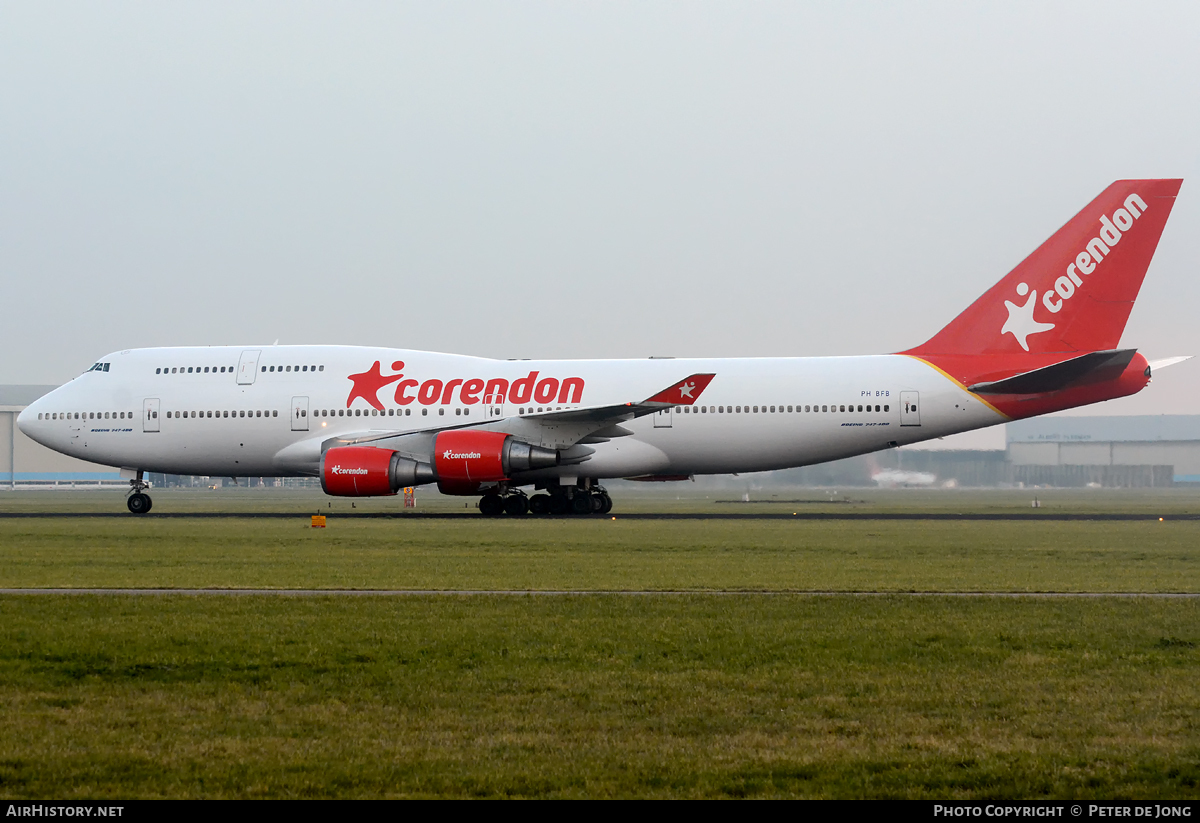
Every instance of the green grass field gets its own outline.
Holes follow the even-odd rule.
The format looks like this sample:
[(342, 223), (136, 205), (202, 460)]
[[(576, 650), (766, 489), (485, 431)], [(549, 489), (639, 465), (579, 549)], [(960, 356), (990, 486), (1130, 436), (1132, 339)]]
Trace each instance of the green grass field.
[[(1169, 518), (1200, 511), (1200, 493), (1188, 491), (1173, 494), (1064, 492), (1048, 495), (1035, 521), (928, 521), (741, 519), (638, 520), (624, 518), (486, 519), (475, 513), (441, 519), (367, 516), (386, 504), (374, 499), (353, 510), (345, 500), (329, 511), (327, 529), (311, 529), (308, 515), (326, 500), (317, 493), (166, 492), (148, 517), (0, 517), (0, 587), (331, 588), (377, 589), (582, 590), (936, 591), (1200, 592), (1200, 521)], [(848, 503), (815, 502), (805, 508), (850, 515), (877, 512), (1030, 512), (1017, 506), (1016, 492), (876, 493), (869, 499)], [(661, 495), (624, 500), (628, 510), (728, 514), (803, 509), (796, 503), (727, 504), (699, 497), (680, 500)], [(68, 512), (109, 512), (122, 501), (117, 492), (0, 495), (3, 510), (31, 513), (37, 498)], [(1069, 522), (1043, 518), (1060, 513), (1165, 513), (1166, 520)], [(210, 511), (294, 513), (289, 517), (155, 517), (160, 511), (199, 514)], [(454, 512), (459, 499), (434, 498), (432, 509)]]
[(1199, 604), (1195, 600), (924, 598), (777, 595), (366, 597), (0, 597), (0, 793), (10, 797), (170, 797), (581, 796), (741, 797), (751, 796), (999, 798), (1195, 798), (1200, 792)]
[[(306, 525), (318, 497), (305, 493), (254, 496), (238, 491), (157, 494), (155, 512), (290, 511), (295, 517), (0, 517), (0, 587), (285, 588), (680, 591), (684, 594), (334, 596), (0, 595), (0, 797), (626, 797), (1197, 798), (1200, 785), (1200, 598), (811, 595), (796, 591), (1200, 592), (1198, 522), (1170, 518), (1197, 512), (1198, 494), (1044, 493), (1045, 511), (1163, 513), (1164, 521), (637, 520), (354, 517), (371, 507), (333, 509), (325, 531)], [(1019, 508), (1017, 497), (975, 493), (885, 494), (858, 502), (720, 504), (711, 499), (638, 498), (626, 510), (719, 512), (806, 506), (834, 511), (1005, 511)], [(111, 510), (119, 494), (0, 495), (0, 511), (38, 512), (35, 496), (62, 512)]]

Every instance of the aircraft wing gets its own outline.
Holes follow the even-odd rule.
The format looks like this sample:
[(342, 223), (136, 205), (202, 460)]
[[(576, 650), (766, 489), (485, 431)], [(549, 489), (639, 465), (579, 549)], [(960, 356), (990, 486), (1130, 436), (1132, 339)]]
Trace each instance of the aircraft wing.
[[(402, 432), (373, 430), (356, 433), (345, 433), (329, 438), (322, 443), (323, 449), (338, 446), (368, 444), (395, 449), (403, 453), (419, 454), (431, 448), (433, 437), (440, 431), (467, 428), (506, 432), (534, 445), (562, 450), (632, 434), (619, 424), (675, 406), (693, 405), (713, 378), (715, 374), (693, 374), (640, 401), (543, 412), (509, 417), (498, 420), (445, 426), (420, 432)], [(592, 450), (579, 448), (588, 454)], [(569, 461), (573, 455), (564, 455)]]
[(675, 406), (693, 405), (716, 374), (692, 374), (643, 400), (618, 404), (542, 412), (507, 418), (479, 428), (505, 431), (535, 445), (562, 450), (589, 443), (596, 443), (634, 433), (619, 424)]

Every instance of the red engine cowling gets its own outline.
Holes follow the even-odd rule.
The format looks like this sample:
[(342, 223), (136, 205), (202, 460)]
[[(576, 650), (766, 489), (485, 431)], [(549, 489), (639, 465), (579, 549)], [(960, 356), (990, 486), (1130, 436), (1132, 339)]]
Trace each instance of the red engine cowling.
[(458, 486), (506, 479), (503, 457), (505, 442), (510, 436), (500, 432), (469, 430), (444, 431), (437, 435), (434, 446), (433, 463), (439, 482)]
[(434, 442), (433, 464), (440, 490), (447, 494), (474, 494), (482, 483), (506, 480), (512, 473), (552, 467), (558, 464), (559, 457), (557, 451), (529, 445), (501, 432), (470, 430), (452, 430), (439, 433)]
[(337, 496), (370, 496), (393, 495), (402, 487), (431, 482), (435, 479), (432, 467), (428, 464), (405, 457), (392, 450), (367, 446), (345, 446), (328, 449), (322, 457), (321, 474), (322, 487), (326, 494)]

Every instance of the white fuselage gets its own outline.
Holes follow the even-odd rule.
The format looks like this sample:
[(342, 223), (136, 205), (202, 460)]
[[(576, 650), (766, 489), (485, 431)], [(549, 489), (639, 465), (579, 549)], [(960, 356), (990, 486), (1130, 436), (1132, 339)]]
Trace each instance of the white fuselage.
[[(794, 358), (508, 361), (407, 350), (341, 346), (142, 348), (103, 357), (103, 367), (87, 372), (35, 402), (19, 416), (20, 430), (47, 447), (91, 462), (142, 471), (219, 476), (317, 475), (322, 444), (332, 438), (385, 432), (408, 433), (474, 425), (528, 437), (539, 412), (639, 402), (692, 373), (715, 374), (693, 407), (681, 406), (621, 423), (632, 435), (589, 440), (594, 451), (583, 463), (538, 471), (537, 477), (617, 477), (751, 472), (813, 464), (1000, 423), (1006, 418), (924, 361), (901, 355)], [(374, 370), (383, 380), (355, 382)]]

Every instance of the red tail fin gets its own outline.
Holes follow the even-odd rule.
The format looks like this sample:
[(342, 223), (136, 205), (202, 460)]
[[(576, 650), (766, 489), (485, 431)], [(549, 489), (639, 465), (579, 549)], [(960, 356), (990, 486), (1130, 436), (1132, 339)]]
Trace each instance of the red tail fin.
[(1178, 179), (1116, 181), (952, 322), (924, 344), (904, 353), (916, 355), (1035, 354), (1087, 352), (1116, 348), (1182, 182)]

